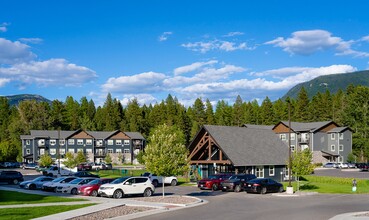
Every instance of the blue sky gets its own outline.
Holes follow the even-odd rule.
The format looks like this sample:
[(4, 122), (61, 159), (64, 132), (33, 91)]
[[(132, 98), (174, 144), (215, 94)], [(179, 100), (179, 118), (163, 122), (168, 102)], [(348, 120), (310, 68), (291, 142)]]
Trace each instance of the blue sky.
[(72, 96), (78, 101), (84, 96), (95, 101), (97, 105), (102, 105), (109, 92), (125, 105), (130, 99), (137, 98), (141, 104), (160, 102), (170, 94), (177, 97), (179, 101), (187, 106), (192, 104), (196, 98), (209, 99), (214, 103), (222, 99), (232, 104), (239, 94), (244, 101), (262, 100), (267, 96), (273, 101), (279, 98), (295, 85), (321, 75), (350, 72), (369, 69), (369, 17), (366, 12), (369, 5), (366, 1), (305, 1), (242, 1), (92, 1), (48, 1), (0, 1), (0, 95), (31, 94), (39, 94), (51, 100), (57, 99), (64, 101), (67, 96)]

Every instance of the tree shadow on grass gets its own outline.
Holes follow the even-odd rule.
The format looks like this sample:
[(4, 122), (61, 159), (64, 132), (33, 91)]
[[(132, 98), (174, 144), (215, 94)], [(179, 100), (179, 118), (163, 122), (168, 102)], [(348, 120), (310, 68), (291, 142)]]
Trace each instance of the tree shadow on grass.
[(307, 183), (308, 184), (304, 184), (300, 186), (300, 190), (310, 190), (316, 189), (320, 188), (315, 185)]

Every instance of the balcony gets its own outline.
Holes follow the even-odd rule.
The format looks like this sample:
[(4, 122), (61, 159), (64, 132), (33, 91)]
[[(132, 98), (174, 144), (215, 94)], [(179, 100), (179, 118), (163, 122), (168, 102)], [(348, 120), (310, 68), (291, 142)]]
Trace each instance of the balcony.
[(96, 157), (105, 157), (106, 156), (106, 152), (95, 152), (94, 155)]
[(301, 143), (309, 143), (310, 142), (310, 138), (298, 138), (298, 142)]

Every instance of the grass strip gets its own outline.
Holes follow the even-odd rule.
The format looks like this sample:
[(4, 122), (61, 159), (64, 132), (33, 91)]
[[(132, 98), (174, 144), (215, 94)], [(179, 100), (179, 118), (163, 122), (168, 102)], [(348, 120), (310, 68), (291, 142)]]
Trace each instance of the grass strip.
[(32, 204), (43, 203), (64, 202), (87, 201), (86, 199), (69, 198), (54, 196), (49, 196), (33, 194), (22, 193), (20, 192), (10, 191), (0, 190), (0, 205), (5, 205), (26, 204)]
[(26, 220), (50, 215), (68, 211), (86, 207), (89, 206), (94, 205), (96, 204), (89, 203), (91, 204), (69, 205), (47, 206), (40, 207), (36, 207), (14, 208), (8, 208), (0, 209), (0, 220)]

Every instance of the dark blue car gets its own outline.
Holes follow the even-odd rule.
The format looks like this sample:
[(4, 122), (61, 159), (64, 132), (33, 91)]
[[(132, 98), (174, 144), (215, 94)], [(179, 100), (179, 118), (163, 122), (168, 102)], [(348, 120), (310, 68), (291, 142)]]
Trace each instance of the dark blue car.
[(259, 179), (254, 179), (246, 182), (246, 183), (244, 186), (244, 190), (248, 193), (256, 193), (265, 194), (271, 192), (283, 192), (284, 190), (283, 185), (280, 183), (272, 179), (266, 178), (257, 178)]

